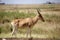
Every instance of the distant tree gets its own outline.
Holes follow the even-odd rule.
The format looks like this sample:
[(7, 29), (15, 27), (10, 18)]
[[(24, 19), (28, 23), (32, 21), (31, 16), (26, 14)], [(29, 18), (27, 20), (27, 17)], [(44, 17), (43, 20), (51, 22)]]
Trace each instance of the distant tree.
[(3, 5), (6, 4), (1, 1), (3, 0), (0, 0), (0, 5)]
[(48, 1), (44, 4), (55, 4), (55, 2), (52, 2)]
[(53, 4), (50, 2), (48, 2), (48, 4)]
[(52, 2), (48, 2), (50, 1), (46, 2), (48, 4), (52, 4)]
[(0, 3), (0, 5), (5, 5), (5, 3)]

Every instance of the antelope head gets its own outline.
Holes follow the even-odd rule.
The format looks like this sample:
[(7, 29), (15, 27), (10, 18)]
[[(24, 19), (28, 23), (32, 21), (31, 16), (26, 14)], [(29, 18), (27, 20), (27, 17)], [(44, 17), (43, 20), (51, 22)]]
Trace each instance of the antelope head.
[(41, 10), (37, 9), (39, 19), (43, 21), (44, 23), (45, 21), (40, 12), (39, 11)]

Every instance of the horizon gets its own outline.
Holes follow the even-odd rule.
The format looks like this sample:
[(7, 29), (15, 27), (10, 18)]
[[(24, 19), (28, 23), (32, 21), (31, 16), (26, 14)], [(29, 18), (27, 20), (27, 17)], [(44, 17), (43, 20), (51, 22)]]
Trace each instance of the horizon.
[(42, 4), (48, 2), (56, 3), (60, 3), (60, 0), (0, 0), (0, 3), (11, 4)]

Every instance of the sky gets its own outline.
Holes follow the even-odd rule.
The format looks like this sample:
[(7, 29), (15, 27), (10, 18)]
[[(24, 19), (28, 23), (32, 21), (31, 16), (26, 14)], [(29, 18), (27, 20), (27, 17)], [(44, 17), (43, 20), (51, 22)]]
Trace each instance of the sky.
[(0, 2), (2, 2), (6, 4), (38, 4), (45, 3), (49, 1), (51, 2), (60, 3), (60, 0), (0, 0)]

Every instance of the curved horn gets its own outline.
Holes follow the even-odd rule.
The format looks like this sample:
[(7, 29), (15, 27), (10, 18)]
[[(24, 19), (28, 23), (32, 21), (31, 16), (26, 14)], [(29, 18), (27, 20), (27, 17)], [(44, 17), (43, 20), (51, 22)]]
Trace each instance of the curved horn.
[(39, 13), (40, 9), (37, 9), (37, 11), (39, 15), (39, 16), (43, 22), (45, 21), (40, 12)]
[(39, 10), (40, 11), (41, 10), (37, 9), (38, 14), (40, 14)]

